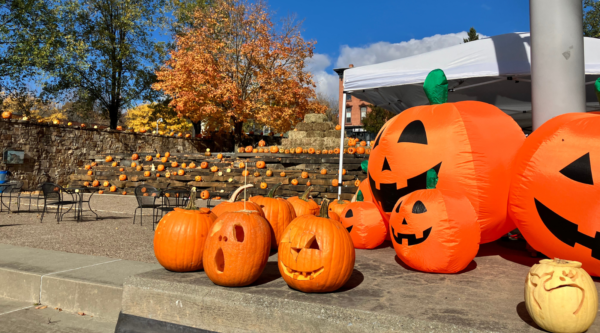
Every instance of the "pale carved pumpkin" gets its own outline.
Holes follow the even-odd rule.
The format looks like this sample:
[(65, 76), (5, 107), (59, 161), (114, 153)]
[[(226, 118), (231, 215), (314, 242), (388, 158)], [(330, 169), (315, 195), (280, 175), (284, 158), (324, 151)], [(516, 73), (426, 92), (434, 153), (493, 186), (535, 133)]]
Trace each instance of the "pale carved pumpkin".
[(526, 279), (525, 288), (525, 302), (527, 310), (536, 324), (542, 328), (551, 332), (584, 332), (593, 324), (598, 310), (598, 299), (596, 287), (593, 281), (580, 262), (555, 259), (544, 259), (530, 269)]

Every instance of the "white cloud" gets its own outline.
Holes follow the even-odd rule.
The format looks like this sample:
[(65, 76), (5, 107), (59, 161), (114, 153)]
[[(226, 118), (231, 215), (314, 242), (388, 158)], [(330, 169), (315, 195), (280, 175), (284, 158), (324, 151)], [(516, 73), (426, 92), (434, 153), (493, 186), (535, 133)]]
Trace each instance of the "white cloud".
[[(364, 66), (411, 56), (436, 50), (463, 43), (463, 38), (467, 38), (467, 31), (443, 35), (436, 35), (418, 40), (414, 39), (404, 42), (397, 43), (381, 42), (374, 43), (363, 47), (352, 47), (345, 45), (340, 48), (340, 54), (335, 63), (336, 68), (346, 68), (350, 64), (357, 66)], [(338, 76), (329, 67), (331, 63), (330, 57), (324, 54), (314, 54), (313, 58), (307, 60), (307, 69), (313, 74), (315, 82), (317, 86), (317, 92), (321, 92), (333, 97), (337, 97), (338, 91)], [(480, 39), (486, 36), (480, 34)]]

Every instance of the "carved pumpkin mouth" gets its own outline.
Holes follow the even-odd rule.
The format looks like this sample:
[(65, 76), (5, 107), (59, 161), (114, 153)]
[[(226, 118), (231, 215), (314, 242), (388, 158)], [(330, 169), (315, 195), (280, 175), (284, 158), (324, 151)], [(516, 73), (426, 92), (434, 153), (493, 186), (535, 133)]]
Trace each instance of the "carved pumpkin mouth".
[(322, 267), (316, 270), (312, 271), (299, 271), (291, 269), (281, 262), (281, 266), (282, 265), (284, 269), (284, 273), (295, 280), (304, 281), (308, 281), (312, 280), (318, 276), (324, 271), (324, 267)]
[(592, 251), (591, 256), (596, 259), (600, 260), (600, 232), (596, 232), (595, 237), (589, 236), (578, 231), (578, 225), (566, 219), (553, 211), (538, 200), (534, 198), (538, 215), (548, 230), (559, 240), (570, 247), (574, 247), (576, 242)]
[(218, 273), (223, 273), (225, 268), (225, 260), (222, 248), (219, 248), (215, 255), (215, 261)]
[(423, 230), (423, 235), (421, 238), (417, 238), (416, 234), (411, 234), (395, 233), (394, 229), (392, 226), (391, 229), (394, 239), (397, 244), (402, 245), (403, 241), (403, 239), (406, 239), (408, 244), (406, 245), (410, 246), (419, 244), (425, 241), (429, 236), (432, 230), (432, 227), (429, 228), (424, 231)]
[[(376, 181), (372, 178), (371, 173), (368, 174), (370, 186), (374, 197), (381, 205), (384, 212), (388, 213), (392, 211), (396, 203), (401, 197), (417, 190), (426, 189), (427, 181), (427, 171), (430, 169), (434, 169), (438, 175), (442, 162), (441, 162), (433, 167), (426, 170), (422, 173), (414, 177), (407, 179), (407, 186), (399, 189), (397, 187), (397, 183), (380, 183), (378, 190)], [(384, 164), (384, 169), (387, 165), (387, 170), (393, 171), (389, 168), (389, 164)]]

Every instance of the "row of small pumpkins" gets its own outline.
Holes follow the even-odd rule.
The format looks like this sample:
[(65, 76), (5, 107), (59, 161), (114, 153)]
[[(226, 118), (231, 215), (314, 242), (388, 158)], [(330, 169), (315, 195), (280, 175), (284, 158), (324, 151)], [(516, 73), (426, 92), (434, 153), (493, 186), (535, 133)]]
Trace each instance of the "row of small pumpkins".
[[(295, 154), (314, 154), (318, 155), (323, 154), (339, 154), (340, 152), (339, 148), (332, 149), (328, 150), (327, 149), (319, 150), (311, 147), (307, 149), (306, 148), (298, 147), (289, 149), (281, 150), (276, 146), (272, 146), (269, 148), (255, 148), (251, 146), (237, 148), (239, 153), (272, 153)], [(359, 146), (355, 148), (353, 147), (345, 148), (343, 151), (344, 154), (370, 154), (371, 149), (367, 149), (363, 146)]]
[(160, 264), (170, 271), (185, 272), (204, 270), (209, 279), (219, 286), (237, 287), (250, 285), (259, 278), (265, 268), (271, 248), (279, 250), (278, 264), (281, 275), (290, 287), (305, 292), (329, 292), (337, 290), (349, 280), (353, 270), (355, 259), (355, 251), (349, 233), (339, 222), (339, 216), (327, 211), (329, 202), (325, 199), (320, 208), (309, 196), (310, 188), (301, 196), (284, 199), (273, 196), (280, 184), (271, 189), (267, 197), (255, 196), (246, 201), (234, 201), (240, 192), (253, 185), (242, 186), (233, 194), (231, 199), (218, 205), (212, 209), (194, 207), (195, 189), (192, 190), (190, 203), (186, 209), (176, 209), (163, 217), (157, 227), (154, 240), (155, 255)]

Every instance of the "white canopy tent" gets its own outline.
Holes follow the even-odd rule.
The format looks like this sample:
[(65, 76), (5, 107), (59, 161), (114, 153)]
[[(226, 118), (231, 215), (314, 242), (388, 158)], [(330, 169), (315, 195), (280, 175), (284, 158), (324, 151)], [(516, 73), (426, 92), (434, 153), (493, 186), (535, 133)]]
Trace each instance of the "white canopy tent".
[[(343, 73), (344, 91), (360, 99), (397, 113), (414, 106), (429, 104), (422, 88), (426, 76), (432, 69), (441, 68), (445, 73), (449, 82), (449, 102), (468, 100), (477, 100), (495, 105), (513, 117), (526, 131), (531, 129), (531, 52), (530, 33), (509, 33), (392, 61), (371, 65), (346, 69)], [(600, 39), (584, 38), (586, 84), (586, 105), (588, 111), (600, 108), (594, 92), (593, 82), (600, 76)]]

